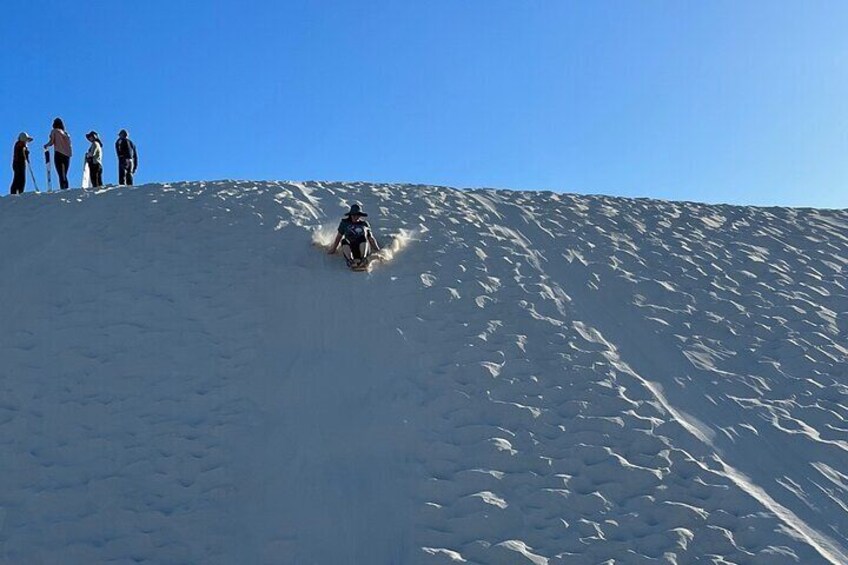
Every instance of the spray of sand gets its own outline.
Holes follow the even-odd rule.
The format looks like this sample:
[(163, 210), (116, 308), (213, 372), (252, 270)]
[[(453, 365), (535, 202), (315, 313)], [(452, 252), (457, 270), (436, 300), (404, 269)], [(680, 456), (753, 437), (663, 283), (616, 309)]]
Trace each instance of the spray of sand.
[[(381, 242), (383, 246), (378, 254), (378, 256), (382, 262), (387, 262), (391, 261), (404, 249), (412, 242), (417, 240), (418, 230), (413, 230), (401, 229), (396, 233), (390, 235)], [(312, 234), (312, 243), (317, 246), (325, 249), (331, 246), (337, 233), (335, 224), (325, 224), (316, 228)]]

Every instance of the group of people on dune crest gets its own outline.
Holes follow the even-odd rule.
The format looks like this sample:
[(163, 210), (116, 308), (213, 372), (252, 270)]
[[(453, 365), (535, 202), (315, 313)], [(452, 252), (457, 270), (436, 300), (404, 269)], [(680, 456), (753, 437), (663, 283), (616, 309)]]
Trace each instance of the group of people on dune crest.
[[(48, 142), (43, 145), (48, 175), (48, 186), (52, 189), (50, 177), (50, 147), (53, 147), (53, 162), (61, 189), (68, 189), (70, 185), (68, 178), (72, 153), (71, 137), (66, 130), (63, 120), (57, 117), (53, 122)], [(14, 145), (12, 166), (13, 172), (13, 180), (10, 188), (11, 194), (23, 194), (26, 184), (26, 174), (28, 168), (34, 184), (35, 179), (30, 162), (30, 153), (28, 144), (34, 140), (27, 132), (21, 132)], [(127, 130), (121, 129), (115, 144), (118, 163), (118, 185), (132, 185), (138, 166), (138, 153), (135, 145), (129, 137)], [(95, 188), (103, 185), (103, 155), (102, 144), (98, 132), (91, 130), (85, 136), (90, 145), (85, 154), (84, 166), (88, 168), (88, 184)]]
[[(335, 239), (328, 250), (329, 254), (335, 254), (340, 246), (348, 267), (355, 270), (365, 270), (380, 248), (369, 223), (366, 219), (368, 215), (359, 203), (353, 203), (340, 222)], [(50, 147), (53, 147), (53, 161), (61, 190), (69, 189), (68, 175), (72, 153), (71, 139), (61, 118), (55, 118), (47, 143), (43, 145), (48, 174), (48, 183), (50, 183)], [(11, 194), (22, 194), (25, 190), (28, 169), (34, 183), (28, 144), (34, 140), (27, 132), (21, 132), (14, 146), (12, 167), (13, 175)], [(125, 129), (120, 129), (115, 145), (118, 162), (118, 185), (132, 185), (138, 165), (138, 152)], [(85, 165), (88, 169), (88, 184), (95, 188), (103, 185), (103, 154), (102, 143), (96, 131), (90, 131), (85, 136), (90, 145), (85, 155)]]

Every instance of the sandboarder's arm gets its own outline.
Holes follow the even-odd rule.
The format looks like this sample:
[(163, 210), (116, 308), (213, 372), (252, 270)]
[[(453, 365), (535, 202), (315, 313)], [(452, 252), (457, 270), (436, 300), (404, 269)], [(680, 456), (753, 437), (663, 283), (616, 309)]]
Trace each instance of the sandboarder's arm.
[(369, 228), (367, 235), (370, 244), (374, 251), (380, 251), (380, 247), (375, 238), (372, 231)]
[(335, 239), (328, 252), (330, 254), (334, 254), (336, 251), (340, 243), (342, 238), (342, 234), (340, 233), (338, 234), (337, 234)]

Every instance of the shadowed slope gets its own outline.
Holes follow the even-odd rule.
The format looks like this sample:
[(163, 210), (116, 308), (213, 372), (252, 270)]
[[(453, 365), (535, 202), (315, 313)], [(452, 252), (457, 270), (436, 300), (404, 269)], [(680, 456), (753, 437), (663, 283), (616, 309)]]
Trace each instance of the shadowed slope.
[[(476, 191), (397, 185), (216, 182), (28, 196), (0, 201), (2, 240), (0, 323), (0, 471), (7, 486), (0, 495), (0, 559), (10, 562), (406, 563), (711, 562), (815, 563), (845, 561), (846, 526), (846, 408), (848, 216), (843, 212), (727, 207), (535, 193)], [(353, 274), (313, 245), (354, 198), (362, 201), (383, 243), (398, 235), (394, 257), (368, 274)]]

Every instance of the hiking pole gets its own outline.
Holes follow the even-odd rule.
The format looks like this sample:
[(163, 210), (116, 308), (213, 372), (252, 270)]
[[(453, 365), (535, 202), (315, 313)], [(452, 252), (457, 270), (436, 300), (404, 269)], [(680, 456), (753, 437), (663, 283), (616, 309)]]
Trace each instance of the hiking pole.
[(49, 149), (45, 149), (44, 155), (45, 155), (46, 170), (48, 187), (48, 192), (52, 192), (52, 182), (50, 165), (51, 161)]
[(29, 171), (31, 179), (33, 183), (34, 189), (36, 193), (40, 193), (40, 191), (37, 184), (29, 159), (27, 159), (27, 167)]

